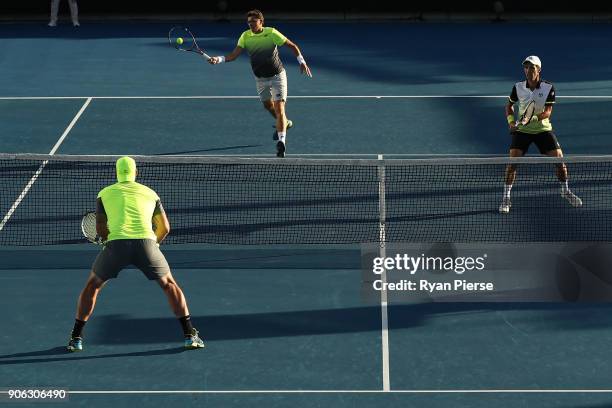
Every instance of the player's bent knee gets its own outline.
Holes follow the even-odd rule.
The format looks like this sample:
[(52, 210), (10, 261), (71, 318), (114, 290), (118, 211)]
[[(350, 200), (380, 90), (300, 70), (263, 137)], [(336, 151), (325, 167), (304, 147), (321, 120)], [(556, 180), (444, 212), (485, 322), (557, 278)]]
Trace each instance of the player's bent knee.
[(168, 273), (168, 274), (158, 279), (157, 281), (160, 286), (163, 290), (167, 290), (178, 286), (170, 273)]
[(99, 277), (92, 271), (90, 275), (86, 284), (88, 288), (96, 290), (101, 288), (105, 285), (106, 281)]

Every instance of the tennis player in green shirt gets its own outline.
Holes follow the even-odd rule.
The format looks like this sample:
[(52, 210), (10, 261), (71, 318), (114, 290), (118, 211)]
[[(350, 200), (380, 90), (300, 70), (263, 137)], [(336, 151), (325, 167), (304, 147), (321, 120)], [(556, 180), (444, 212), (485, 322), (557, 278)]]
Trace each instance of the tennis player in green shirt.
[(229, 55), (213, 57), (208, 60), (210, 64), (218, 64), (233, 61), (246, 49), (250, 57), (251, 65), (256, 81), (257, 91), (265, 109), (269, 111), (276, 119), (276, 131), (273, 138), (277, 143), (277, 157), (284, 157), (286, 149), (286, 130), (294, 125), (286, 118), (285, 107), (287, 96), (287, 79), (285, 70), (278, 53), (278, 47), (285, 45), (292, 50), (297, 59), (302, 73), (312, 78), (312, 74), (298, 46), (287, 38), (276, 29), (269, 27), (264, 27), (264, 18), (262, 12), (258, 10), (252, 10), (247, 13), (247, 22), (250, 28), (242, 33), (235, 48)]
[(185, 296), (172, 275), (166, 259), (159, 248), (159, 244), (168, 234), (170, 230), (169, 222), (158, 196), (153, 190), (135, 181), (137, 173), (135, 161), (129, 157), (122, 157), (116, 161), (117, 182), (101, 190), (97, 196), (96, 215), (96, 231), (106, 244), (95, 260), (88, 279), (79, 297), (78, 302), (75, 323), (67, 349), (72, 352), (81, 351), (83, 347), (82, 332), (84, 326), (93, 312), (98, 294), (107, 281), (117, 277), (120, 271), (128, 265), (133, 265), (140, 269), (150, 281), (155, 279), (165, 293), (174, 313), (179, 320), (183, 329), (185, 349), (203, 348), (204, 344), (192, 324)]

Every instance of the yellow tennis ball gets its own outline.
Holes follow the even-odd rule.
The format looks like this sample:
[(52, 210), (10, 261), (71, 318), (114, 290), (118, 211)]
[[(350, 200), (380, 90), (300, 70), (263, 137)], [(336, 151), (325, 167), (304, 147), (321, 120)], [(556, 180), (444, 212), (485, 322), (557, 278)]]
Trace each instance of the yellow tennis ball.
[(183, 39), (179, 37), (179, 38), (176, 39), (176, 43), (179, 45), (182, 45), (184, 41), (183, 40)]

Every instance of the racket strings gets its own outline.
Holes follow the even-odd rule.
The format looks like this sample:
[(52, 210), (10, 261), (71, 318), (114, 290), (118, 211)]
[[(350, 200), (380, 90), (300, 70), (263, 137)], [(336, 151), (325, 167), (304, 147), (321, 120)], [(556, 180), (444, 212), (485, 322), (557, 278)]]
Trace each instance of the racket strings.
[(170, 31), (168, 36), (170, 45), (180, 50), (191, 51), (197, 48), (196, 42), (194, 37), (188, 29), (184, 27), (173, 27)]
[(521, 117), (520, 123), (524, 125), (528, 123), (531, 119), (535, 111), (535, 103), (533, 100), (528, 103)]
[(81, 225), (84, 236), (91, 242), (98, 242), (100, 238), (99, 237), (96, 230), (96, 216), (94, 212), (89, 212), (83, 217)]

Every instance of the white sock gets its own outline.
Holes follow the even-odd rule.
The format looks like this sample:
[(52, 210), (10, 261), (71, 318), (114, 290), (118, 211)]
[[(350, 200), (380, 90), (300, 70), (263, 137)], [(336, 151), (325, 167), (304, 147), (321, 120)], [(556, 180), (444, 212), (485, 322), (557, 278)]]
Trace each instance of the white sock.
[(506, 199), (510, 199), (510, 193), (513, 185), (511, 184), (505, 184), (504, 187), (504, 193), (503, 197)]
[(566, 193), (570, 191), (569, 188), (567, 179), (566, 181), (560, 181), (561, 191), (562, 193)]
[(284, 144), (285, 142), (286, 132), (277, 132), (278, 134), (279, 141), (283, 142)]

